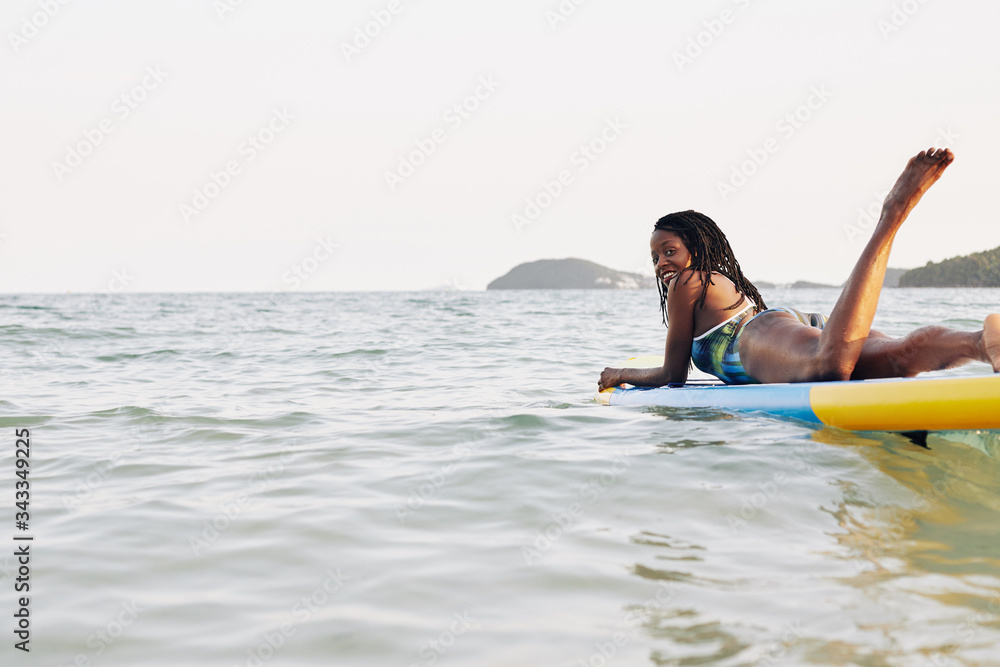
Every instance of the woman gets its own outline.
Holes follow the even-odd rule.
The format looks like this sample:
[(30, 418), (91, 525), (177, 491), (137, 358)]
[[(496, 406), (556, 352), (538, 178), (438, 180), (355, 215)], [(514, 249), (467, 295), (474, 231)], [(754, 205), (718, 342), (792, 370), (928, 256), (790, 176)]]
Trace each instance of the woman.
[(975, 360), (984, 361), (1000, 373), (1000, 314), (989, 314), (981, 331), (965, 332), (938, 326), (923, 327), (898, 340), (871, 329), (894, 236), (917, 202), (955, 158), (949, 149), (931, 149), (911, 159), (884, 202), (881, 217), (829, 317), (782, 308), (767, 309), (756, 288), (744, 277), (725, 236), (710, 218), (692, 211), (668, 215), (657, 222), (650, 243), (665, 323), (669, 323), (663, 367), (650, 369), (604, 369), (599, 382), (600, 390), (625, 383), (642, 387), (686, 382), (689, 362), (729, 384), (827, 381), (912, 376), (921, 372), (949, 368)]

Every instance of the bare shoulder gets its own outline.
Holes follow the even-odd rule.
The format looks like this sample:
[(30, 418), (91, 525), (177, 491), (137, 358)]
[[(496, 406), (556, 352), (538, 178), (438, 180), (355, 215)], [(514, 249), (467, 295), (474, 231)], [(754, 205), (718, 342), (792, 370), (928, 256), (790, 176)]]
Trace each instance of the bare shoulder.
[(689, 268), (685, 268), (668, 284), (668, 296), (675, 294), (682, 295), (696, 294), (700, 296), (707, 278), (704, 272), (699, 271)]
[[(735, 314), (734, 302), (738, 307), (744, 303), (744, 297), (729, 278), (717, 272), (711, 273), (711, 279), (705, 272), (689, 271), (687, 275), (682, 274), (670, 282), (676, 284), (675, 295), (668, 292), (668, 306), (670, 297), (693, 307), (694, 319), (692, 330), (694, 336), (700, 335), (731, 318)], [(705, 292), (705, 300), (702, 306), (697, 305)], [(707, 282), (708, 289), (704, 290)]]
[(668, 296), (674, 293), (690, 295), (695, 294), (699, 299), (707, 282), (708, 284), (707, 297), (706, 301), (722, 300), (729, 299), (726, 305), (732, 304), (732, 297), (739, 293), (734, 284), (729, 278), (719, 272), (712, 272), (710, 276), (704, 272), (688, 268), (682, 271), (669, 285)]

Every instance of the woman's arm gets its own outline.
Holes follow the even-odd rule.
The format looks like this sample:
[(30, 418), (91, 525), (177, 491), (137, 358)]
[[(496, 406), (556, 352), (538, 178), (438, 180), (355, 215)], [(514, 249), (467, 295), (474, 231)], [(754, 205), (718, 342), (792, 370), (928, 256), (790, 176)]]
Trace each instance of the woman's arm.
[(681, 382), (685, 380), (675, 380), (670, 378), (665, 367), (640, 369), (624, 368), (605, 368), (601, 375), (599, 385), (599, 392), (609, 387), (615, 387), (623, 383), (644, 387), (657, 387), (674, 382)]
[(667, 301), (669, 325), (667, 334), (663, 366), (659, 368), (639, 369), (623, 369), (607, 368), (602, 372), (599, 384), (599, 390), (625, 383), (643, 387), (658, 387), (666, 384), (686, 382), (690, 363), (694, 326), (695, 305), (701, 293), (701, 281), (696, 273), (685, 271), (672, 280), (668, 286), (668, 297)]

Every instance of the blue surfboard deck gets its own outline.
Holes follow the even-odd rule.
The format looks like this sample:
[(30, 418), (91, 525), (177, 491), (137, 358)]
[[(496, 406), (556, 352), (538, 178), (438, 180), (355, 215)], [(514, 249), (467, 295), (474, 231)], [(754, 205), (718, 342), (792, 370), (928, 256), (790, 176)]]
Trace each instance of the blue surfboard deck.
[[(726, 410), (758, 412), (851, 430), (868, 431), (936, 431), (976, 429), (1000, 429), (1000, 373), (980, 376), (897, 378), (862, 381), (729, 386), (722, 384), (691, 384), (653, 388), (621, 386), (596, 394), (597, 401), (611, 405), (687, 408), (714, 408)], [(650, 367), (663, 357), (642, 357), (629, 360), (624, 367)]]
[(732, 410), (765, 412), (774, 416), (798, 419), (809, 422), (822, 423), (812, 408), (809, 398), (810, 386), (803, 384), (729, 386), (721, 385), (692, 385), (652, 388), (633, 387), (614, 391), (609, 398), (609, 405), (653, 406), (683, 408), (719, 408)]

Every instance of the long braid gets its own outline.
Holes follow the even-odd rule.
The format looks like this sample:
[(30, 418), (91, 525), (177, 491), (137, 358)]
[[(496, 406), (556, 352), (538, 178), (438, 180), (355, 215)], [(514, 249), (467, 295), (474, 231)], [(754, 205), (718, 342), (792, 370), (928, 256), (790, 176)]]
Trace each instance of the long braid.
[[(670, 231), (676, 233), (684, 244), (691, 256), (691, 268), (709, 277), (707, 281), (703, 280), (703, 289), (697, 305), (704, 308), (709, 286), (712, 282), (711, 275), (713, 271), (722, 274), (732, 281), (742, 298), (725, 310), (736, 309), (745, 297), (755, 304), (758, 311), (766, 310), (767, 306), (754, 285), (745, 277), (726, 237), (713, 220), (707, 216), (692, 210), (674, 213), (663, 217), (654, 225), (654, 230)], [(661, 280), (657, 280), (663, 323), (667, 325), (667, 288)]]

